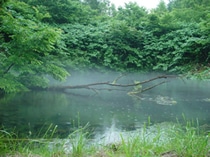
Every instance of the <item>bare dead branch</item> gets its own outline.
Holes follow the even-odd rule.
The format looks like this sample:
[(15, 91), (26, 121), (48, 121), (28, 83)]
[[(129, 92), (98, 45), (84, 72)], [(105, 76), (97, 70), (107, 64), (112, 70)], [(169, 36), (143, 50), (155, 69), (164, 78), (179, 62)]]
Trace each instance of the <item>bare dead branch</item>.
[(168, 81), (163, 81), (159, 83), (149, 87), (142, 89), (141, 93), (142, 92), (144, 92), (151, 89), (156, 87), (162, 84), (167, 82)]
[[(52, 90), (56, 90), (66, 92), (66, 90), (73, 89), (86, 89), (94, 91), (96, 93), (98, 93), (99, 90), (105, 90), (110, 91), (114, 90), (123, 91), (122, 88), (134, 87), (138, 87), (136, 86), (144, 84), (151, 82), (155, 80), (162, 79), (173, 78), (178, 76), (172, 75), (164, 75), (155, 77), (144, 81), (135, 83), (127, 84), (118, 84), (117, 82), (122, 76), (122, 75), (118, 77), (113, 81), (92, 83), (88, 84), (77, 85), (71, 86), (64, 86), (50, 87), (47, 89)], [(144, 92), (156, 87), (166, 82), (167, 81), (163, 81), (159, 83), (149, 87), (142, 89), (138, 91), (130, 92), (136, 94), (134, 93)], [(107, 88), (103, 86), (109, 86), (114, 88), (112, 88)], [(117, 88), (114, 87), (119, 87)]]

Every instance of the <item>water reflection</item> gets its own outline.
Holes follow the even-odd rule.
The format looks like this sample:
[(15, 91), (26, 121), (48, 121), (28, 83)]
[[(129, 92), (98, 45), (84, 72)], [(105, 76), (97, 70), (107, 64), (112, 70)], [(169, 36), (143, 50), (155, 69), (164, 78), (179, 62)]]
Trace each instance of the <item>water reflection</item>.
[[(144, 122), (146, 122), (149, 116), (152, 123), (176, 121), (177, 118), (182, 119), (183, 114), (189, 119), (199, 119), (200, 123), (210, 124), (210, 119), (209, 115), (210, 107), (210, 102), (206, 101), (210, 98), (209, 92), (210, 82), (186, 81), (184, 82), (179, 79), (173, 79), (173, 80), (146, 92), (141, 94), (139, 98), (128, 96), (125, 91), (102, 91), (96, 95), (91, 92), (93, 91), (83, 91), (83, 96), (77, 95), (80, 91), (74, 92), (77, 94), (71, 94), (52, 91), (19, 93), (15, 95), (8, 95), (0, 100), (0, 124), (6, 128), (15, 128), (21, 133), (27, 133), (31, 132), (34, 137), (42, 129), (52, 123), (58, 126), (57, 135), (65, 137), (73, 130), (79, 126), (85, 126), (88, 122), (95, 132), (103, 132), (108, 127), (109, 129), (115, 120), (115, 128), (122, 130), (134, 130), (140, 128)], [(139, 79), (139, 75), (133, 75), (123, 81), (128, 82), (132, 80)], [(144, 80), (149, 77), (145, 76), (140, 80)], [(171, 101), (169, 106), (166, 101)], [(105, 76), (104, 80), (108, 80)], [(170, 104), (175, 101), (177, 103)]]

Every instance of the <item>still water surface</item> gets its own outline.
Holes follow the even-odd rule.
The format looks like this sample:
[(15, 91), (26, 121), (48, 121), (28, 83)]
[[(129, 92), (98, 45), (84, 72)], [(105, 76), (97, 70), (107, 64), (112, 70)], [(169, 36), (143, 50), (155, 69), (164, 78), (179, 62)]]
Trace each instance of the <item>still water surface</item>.
[[(137, 99), (126, 94), (131, 88), (126, 91), (98, 91), (98, 93), (91, 90), (86, 90), (82, 89), (78, 90), (72, 90), (67, 93), (52, 91), (41, 91), (20, 93), (13, 95), (8, 95), (0, 99), (0, 125), (6, 128), (13, 128), (21, 134), (28, 134), (29, 132), (35, 135), (45, 126), (53, 124), (58, 126), (58, 135), (64, 137), (68, 135), (71, 131), (79, 125), (83, 126), (89, 123), (90, 127), (96, 132), (102, 132), (114, 124), (117, 129), (122, 130), (134, 130), (139, 128), (147, 121), (149, 116), (152, 124), (164, 122), (176, 122), (178, 120), (183, 121), (183, 115), (189, 120), (199, 119), (200, 124), (210, 124), (210, 82), (206, 81), (184, 80), (177, 78), (170, 78), (168, 82), (141, 94)], [(73, 76), (64, 84), (83, 84), (97, 82), (110, 81), (115, 79), (119, 74), (113, 74), (111, 75), (91, 73)], [(119, 83), (132, 83), (136, 80), (142, 81), (160, 75), (158, 74), (149, 74), (145, 75), (135, 74), (130, 74), (119, 80)], [(157, 80), (149, 84), (143, 85), (143, 87), (147, 87), (156, 83), (161, 82), (161, 80)]]

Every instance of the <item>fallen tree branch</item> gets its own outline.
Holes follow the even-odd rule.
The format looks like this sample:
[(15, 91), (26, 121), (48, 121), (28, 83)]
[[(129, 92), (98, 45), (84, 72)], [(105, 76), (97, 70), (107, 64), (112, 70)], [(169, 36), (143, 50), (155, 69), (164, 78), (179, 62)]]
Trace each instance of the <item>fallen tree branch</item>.
[[(147, 91), (160, 85), (166, 82), (167, 81), (163, 81), (159, 83), (149, 87), (143, 88), (142, 89), (141, 85), (160, 79), (164, 79), (178, 77), (174, 75), (164, 75), (155, 77), (144, 81), (140, 81), (129, 84), (120, 84), (116, 82), (121, 78), (122, 78), (122, 75), (118, 77), (113, 81), (101, 82), (86, 84), (78, 85), (70, 86), (72, 85), (63, 86), (49, 87), (48, 90), (54, 90), (61, 91), (67, 93), (67, 90), (76, 89), (86, 89), (94, 91), (96, 93), (98, 93), (99, 90), (105, 90), (110, 91), (114, 90), (123, 91), (122, 87), (123, 88), (135, 87), (138, 88), (128, 93), (132, 93), (133, 91), (133, 94)], [(109, 86), (111, 88), (103, 87), (105, 86)], [(128, 91), (130, 90), (125, 90)], [(117, 87), (119, 88), (116, 88)]]
[(141, 93), (142, 92), (144, 92), (151, 89), (156, 87), (162, 84), (167, 82), (168, 81), (165, 81), (161, 82), (152, 86), (142, 89)]

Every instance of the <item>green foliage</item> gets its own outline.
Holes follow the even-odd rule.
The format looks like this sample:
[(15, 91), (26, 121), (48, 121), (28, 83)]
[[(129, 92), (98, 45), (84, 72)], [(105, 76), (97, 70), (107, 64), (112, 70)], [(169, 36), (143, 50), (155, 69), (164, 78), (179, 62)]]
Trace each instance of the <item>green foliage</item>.
[(86, 24), (90, 21), (92, 17), (96, 12), (93, 10), (88, 6), (83, 4), (78, 0), (49, 0), (45, 1), (39, 0), (21, 0), (31, 5), (32, 6), (36, 6), (36, 8), (43, 9), (40, 11), (46, 14), (48, 14), (49, 12), (50, 17), (48, 18), (43, 19), (44, 22), (47, 22), (53, 24), (76, 23), (75, 22)]
[(129, 27), (123, 22), (118, 21), (114, 23), (103, 23), (97, 24), (97, 27), (90, 25), (86, 26), (77, 24), (73, 25), (66, 25), (61, 28), (65, 31), (64, 36), (68, 50), (69, 60), (70, 65), (78, 67), (89, 66), (89, 67), (94, 66), (94, 67), (101, 66), (107, 67), (113, 69), (122, 70), (126, 68), (133, 69), (141, 65), (139, 61), (140, 53), (139, 55), (138, 45), (141, 46), (141, 43), (138, 42), (141, 35), (139, 31), (134, 28), (133, 29)]
[[(59, 52), (56, 51), (56, 45), (60, 39), (61, 31), (50, 26), (46, 25), (42, 23), (36, 18), (37, 12), (33, 7), (31, 7), (23, 2), (13, 1), (7, 3), (0, 17), (2, 26), (0, 29), (1, 35), (1, 43), (0, 47), (1, 51), (0, 60), (2, 61), (0, 64), (1, 69), (0, 74), (2, 77), (1, 81), (2, 81), (0, 88), (6, 92), (10, 92), (19, 91), (25, 88), (34, 87), (32, 86), (46, 87), (46, 79), (44, 75), (48, 74), (53, 76), (56, 80), (57, 79), (63, 80), (68, 74), (60, 65), (61, 60), (54, 59), (54, 56), (59, 56)], [(4, 78), (9, 76), (10, 79), (4, 79)]]
[(5, 3), (9, 0), (0, 0), (0, 7), (2, 7), (4, 3)]
[(78, 69), (85, 68), (99, 68), (104, 67), (120, 71), (160, 70), (164, 71), (183, 72), (191, 70), (193, 65), (209, 68), (210, 56), (210, 25), (209, 2), (204, 0), (201, 1), (177, 0), (170, 1), (167, 6), (162, 0), (157, 7), (149, 12), (144, 8), (139, 6), (135, 3), (127, 3), (124, 8), (120, 7), (117, 11), (113, 6), (109, 6), (110, 1), (104, 0), (100, 1), (88, 0), (82, 2), (78, 0), (68, 0), (62, 1), (51, 0), (47, 1), (35, 0), (10, 0), (9, 2), (1, 1), (0, 20), (0, 75), (4, 78), (7, 73), (16, 84), (12, 90), (8, 90), (9, 85), (1, 85), (0, 90), (14, 91), (15, 88), (20, 88), (19, 83), (25, 88), (40, 87), (47, 87), (48, 82), (45, 76), (50, 75), (56, 79), (62, 80), (69, 75), (65, 67)]
[[(185, 26), (186, 25), (182, 26), (184, 28), (178, 29), (176, 30), (161, 36), (159, 39), (153, 37), (151, 40), (145, 40), (145, 50), (151, 54), (151, 53), (155, 53), (154, 57), (156, 57), (156, 65), (154, 65), (155, 70), (156, 69), (167, 70), (181, 70), (176, 68), (186, 65), (188, 63), (204, 63), (202, 64), (208, 63), (208, 52), (207, 54), (205, 50), (204, 52), (202, 46), (199, 45), (202, 40), (202, 35), (200, 32), (196, 23), (192, 23), (191, 25)], [(191, 59), (194, 58), (194, 60)]]
[(154, 12), (159, 14), (163, 14), (169, 11), (168, 10), (166, 3), (164, 2), (166, 1), (161, 0), (158, 5), (155, 9), (153, 9)]
[[(188, 23), (178, 20), (176, 14), (173, 12), (168, 12), (163, 3), (158, 10), (158, 8), (149, 14), (143, 9), (131, 3), (127, 5), (125, 9), (121, 8), (120, 9), (112, 21), (102, 23), (95, 25), (90, 25), (86, 26), (82, 25), (68, 25), (64, 26), (66, 44), (69, 49), (70, 58), (74, 58), (75, 65), (80, 65), (92, 67), (103, 66), (117, 70), (145, 70), (150, 69), (168, 71), (184, 71), (187, 64), (195, 64), (193, 63), (206, 64), (209, 62), (209, 51), (208, 36), (204, 32), (204, 31), (208, 32), (207, 28), (203, 27), (206, 23), (199, 24), (195, 22), (189, 21)], [(140, 12), (142, 14), (136, 14), (136, 12)], [(203, 32), (200, 28), (202, 26)]]
[(16, 92), (25, 91), (28, 89), (25, 86), (18, 81), (18, 78), (13, 75), (9, 74), (5, 74), (4, 76), (0, 77), (0, 89), (4, 91), (9, 93), (10, 92)]
[(102, 48), (106, 45), (100, 45), (103, 44), (102, 38), (103, 33), (99, 31), (103, 31), (102, 28), (98, 27), (99, 28), (92, 26), (94, 25), (89, 25), (85, 26), (80, 24), (66, 24), (68, 25), (64, 25), (60, 28), (62, 28), (64, 32), (63, 37), (66, 45), (68, 57), (68, 66), (72, 68), (80, 68), (88, 66), (90, 67), (97, 64), (100, 64), (100, 56), (102, 52)]
[(146, 19), (144, 18), (146, 18), (148, 13), (146, 9), (142, 7), (140, 7), (136, 4), (138, 3), (129, 2), (128, 4), (125, 4), (125, 8), (120, 7), (117, 12), (115, 16), (114, 17), (117, 21), (115, 22), (119, 21), (123, 21), (126, 22), (127, 25), (132, 27), (136, 27), (134, 28), (138, 29), (142, 28), (142, 25)]
[(180, 9), (185, 8), (183, 9), (188, 8), (196, 8), (198, 6), (210, 6), (210, 2), (207, 0), (171, 0), (168, 5), (170, 9), (174, 9), (175, 7), (175, 9), (180, 8)]

